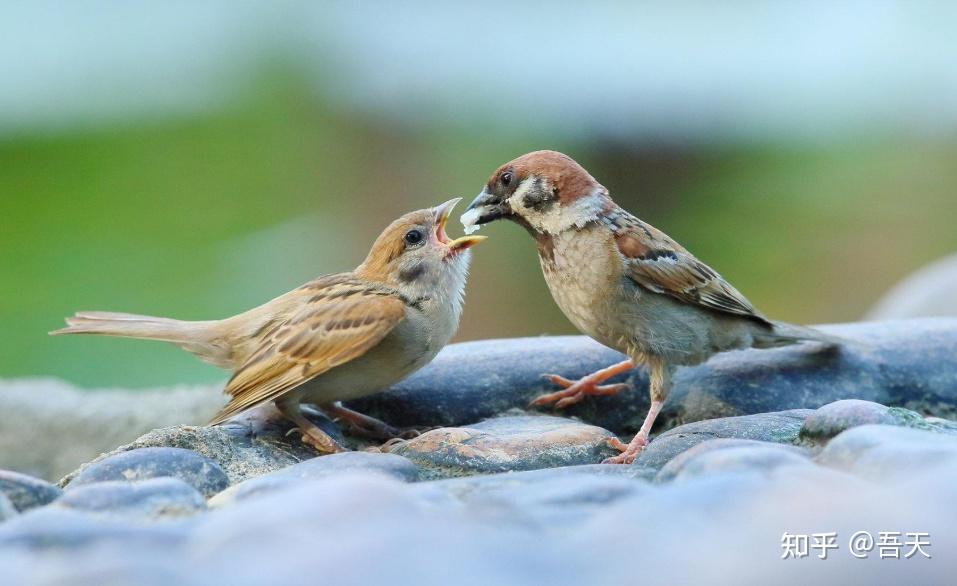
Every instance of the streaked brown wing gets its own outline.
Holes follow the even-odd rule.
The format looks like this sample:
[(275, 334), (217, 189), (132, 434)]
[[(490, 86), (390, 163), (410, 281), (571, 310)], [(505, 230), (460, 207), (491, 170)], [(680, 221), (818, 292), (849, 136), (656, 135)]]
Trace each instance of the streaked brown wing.
[(405, 304), (400, 297), (373, 286), (364, 286), (353, 282), (335, 282), (327, 287), (307, 287), (300, 289), (306, 300), (301, 308), (262, 332), (262, 344), (235, 372), (224, 391), (234, 398), (210, 422), (214, 425), (250, 408), (278, 398), (285, 393), (330, 369), (359, 357), (379, 343), (405, 316)]
[(699, 260), (664, 233), (621, 210), (614, 218), (612, 224), (619, 251), (626, 260), (629, 277), (640, 286), (657, 293), (666, 294), (686, 303), (699, 305), (710, 309), (751, 318), (767, 323), (767, 319), (755, 309), (743, 295), (711, 268)]

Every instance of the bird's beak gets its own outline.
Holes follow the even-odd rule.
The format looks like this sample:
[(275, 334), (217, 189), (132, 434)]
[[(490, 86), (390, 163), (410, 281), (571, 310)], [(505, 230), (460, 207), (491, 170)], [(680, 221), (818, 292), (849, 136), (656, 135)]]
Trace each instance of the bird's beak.
[(485, 240), (488, 237), (475, 235), (468, 235), (452, 240), (446, 234), (445, 228), (452, 210), (455, 206), (463, 198), (455, 198), (432, 208), (436, 216), (435, 227), (435, 234), (436, 238), (439, 242), (448, 246), (450, 255), (467, 249)]
[(498, 195), (488, 193), (487, 189), (483, 189), (469, 206), (460, 219), (468, 232), (478, 229), (478, 226), (511, 215), (512, 211), (509, 204), (505, 199)]

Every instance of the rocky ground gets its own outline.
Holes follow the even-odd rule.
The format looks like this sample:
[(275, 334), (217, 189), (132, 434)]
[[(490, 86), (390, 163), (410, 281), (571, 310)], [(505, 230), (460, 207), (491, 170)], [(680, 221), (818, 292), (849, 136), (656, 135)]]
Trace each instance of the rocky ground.
[[(616, 397), (591, 398), (563, 413), (524, 410), (529, 399), (547, 389), (540, 372), (577, 376), (621, 358), (617, 354), (581, 337), (486, 341), (449, 346), (432, 365), (391, 390), (352, 405), (398, 425), (429, 430), (385, 450), (344, 434), (317, 412), (312, 418), (357, 452), (318, 457), (301, 443), (272, 409), (263, 409), (216, 428), (178, 425), (158, 428), (79, 467), (56, 484), (15, 471), (0, 471), (0, 574), (3, 584), (268, 584), (289, 582), (458, 584), (773, 583), (951, 583), (957, 536), (957, 320), (938, 319), (824, 327), (849, 341), (839, 351), (811, 344), (776, 350), (727, 353), (699, 367), (681, 370), (651, 444), (632, 466), (599, 465), (611, 452), (607, 438), (632, 434), (647, 408), (646, 379), (640, 371), (628, 379), (635, 388)], [(806, 557), (781, 559), (790, 552), (800, 553), (803, 535), (807, 541)], [(29, 436), (13, 449), (31, 451)]]

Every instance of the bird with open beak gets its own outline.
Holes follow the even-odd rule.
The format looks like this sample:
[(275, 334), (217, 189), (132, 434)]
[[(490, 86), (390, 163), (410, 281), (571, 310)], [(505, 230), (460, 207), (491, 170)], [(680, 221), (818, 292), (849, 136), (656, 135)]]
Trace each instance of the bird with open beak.
[(837, 340), (812, 329), (769, 320), (726, 280), (664, 233), (617, 206), (606, 189), (572, 158), (554, 151), (534, 151), (498, 167), (461, 219), (468, 234), (480, 225), (500, 219), (509, 219), (523, 226), (537, 243), (541, 266), (551, 294), (562, 311), (578, 329), (599, 342), (625, 354), (628, 359), (575, 381), (555, 375), (545, 375), (564, 389), (536, 398), (532, 405), (554, 404), (559, 409), (579, 402), (589, 395), (612, 395), (628, 386), (624, 384), (600, 384), (640, 364), (650, 369), (650, 410), (634, 439), (627, 445), (615, 439), (611, 443), (623, 453), (605, 461), (609, 463), (631, 463), (648, 441), (650, 431), (672, 385), (672, 376), (677, 367), (701, 363), (716, 353), (745, 347), (769, 348), (808, 340), (832, 343)]
[(341, 452), (343, 448), (300, 412), (300, 402), (313, 403), (330, 415), (351, 425), (357, 433), (380, 439), (395, 437), (399, 432), (385, 423), (340, 406), (339, 402), (383, 390), (430, 362), (449, 341), (458, 327), (472, 246), (485, 238), (471, 235), (452, 240), (444, 231), (451, 211), (460, 197), (432, 208), (411, 212), (392, 222), (377, 238), (365, 260), (354, 271), (324, 275), (247, 312), (219, 321), (187, 321), (121, 313), (81, 312), (67, 319), (68, 326), (50, 334), (92, 334), (158, 340), (173, 343), (212, 364), (235, 371), (224, 389), (231, 399), (210, 424), (217, 424), (251, 408), (271, 402), (302, 431), (302, 440), (322, 453)]

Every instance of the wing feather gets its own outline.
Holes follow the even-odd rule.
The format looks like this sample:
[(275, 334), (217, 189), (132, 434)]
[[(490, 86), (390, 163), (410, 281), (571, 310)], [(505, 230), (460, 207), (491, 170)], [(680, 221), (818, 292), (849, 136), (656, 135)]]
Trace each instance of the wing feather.
[(679, 244), (662, 232), (618, 208), (614, 213), (609, 214), (611, 225), (619, 251), (626, 263), (628, 276), (637, 284), (653, 292), (668, 295), (681, 301), (718, 311), (751, 318), (766, 323), (770, 323), (742, 294), (710, 267), (696, 258)]
[(405, 303), (399, 295), (386, 289), (358, 281), (337, 280), (325, 286), (319, 281), (299, 289), (303, 298), (302, 304), (272, 326), (262, 329), (260, 345), (235, 372), (224, 390), (233, 398), (210, 423), (216, 424), (252, 407), (277, 399), (290, 390), (337, 366), (358, 358), (375, 346), (405, 317)]

